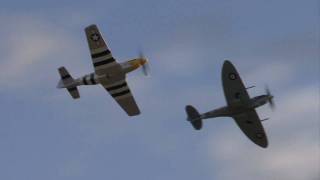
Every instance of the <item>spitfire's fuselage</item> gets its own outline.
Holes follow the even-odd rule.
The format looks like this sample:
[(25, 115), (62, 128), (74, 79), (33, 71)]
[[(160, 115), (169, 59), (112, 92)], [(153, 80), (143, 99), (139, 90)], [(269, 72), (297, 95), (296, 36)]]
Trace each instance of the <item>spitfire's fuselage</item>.
[(257, 96), (253, 98), (251, 98), (249, 102), (243, 103), (242, 104), (241, 100), (238, 100), (231, 104), (230, 105), (219, 108), (216, 109), (203, 114), (201, 116), (202, 119), (205, 119), (217, 117), (231, 117), (238, 114), (244, 113), (250, 110), (254, 109), (263, 105), (267, 103), (269, 99), (273, 98), (272, 96), (264, 95), (260, 95), (262, 96)]

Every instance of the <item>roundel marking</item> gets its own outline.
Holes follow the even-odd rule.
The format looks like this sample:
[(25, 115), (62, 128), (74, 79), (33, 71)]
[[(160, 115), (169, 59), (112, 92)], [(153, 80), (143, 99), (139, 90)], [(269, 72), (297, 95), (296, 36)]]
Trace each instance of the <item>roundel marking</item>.
[(90, 37), (94, 42), (95, 40), (95, 42), (100, 40), (100, 38), (99, 34), (95, 33), (91, 35)]
[(260, 139), (262, 139), (264, 137), (263, 133), (256, 133), (256, 137)]
[(234, 80), (237, 79), (237, 75), (234, 73), (229, 73), (228, 77), (229, 77), (230, 80)]

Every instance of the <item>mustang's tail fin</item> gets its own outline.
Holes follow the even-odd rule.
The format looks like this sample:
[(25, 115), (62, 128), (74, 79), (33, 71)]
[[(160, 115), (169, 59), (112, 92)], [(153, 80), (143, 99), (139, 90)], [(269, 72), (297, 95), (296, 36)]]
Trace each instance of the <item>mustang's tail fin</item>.
[(58, 88), (66, 88), (70, 94), (74, 99), (76, 99), (80, 98), (79, 92), (77, 88), (77, 84), (69, 73), (65, 67), (60, 67), (58, 70), (58, 71), (60, 75), (61, 79), (58, 84), (57, 87)]
[(194, 128), (194, 129), (199, 130), (202, 128), (202, 120), (200, 115), (196, 109), (192, 106), (191, 105), (187, 105), (185, 108), (186, 112), (188, 116), (187, 120), (191, 123)]

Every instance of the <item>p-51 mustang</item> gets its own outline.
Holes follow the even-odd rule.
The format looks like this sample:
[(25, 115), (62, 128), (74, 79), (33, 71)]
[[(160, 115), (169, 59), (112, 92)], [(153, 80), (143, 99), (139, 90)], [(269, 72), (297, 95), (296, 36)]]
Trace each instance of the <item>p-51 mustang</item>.
[(134, 116), (140, 114), (140, 111), (130, 90), (126, 81), (126, 74), (141, 67), (142, 67), (145, 74), (147, 74), (147, 66), (148, 60), (142, 56), (138, 57), (140, 58), (133, 59), (123, 63), (118, 63), (112, 55), (110, 50), (105, 42), (102, 37), (96, 25), (91, 25), (84, 29), (85, 31), (93, 63), (94, 69), (94, 73), (92, 73), (76, 79), (73, 79), (65, 67), (61, 67), (58, 69), (61, 79), (58, 84), (56, 88), (66, 88), (70, 94), (74, 99), (80, 98), (79, 92), (76, 86), (85, 85), (92, 85), (101, 84), (111, 95), (122, 108), (129, 116)]
[(227, 106), (216, 109), (203, 114), (199, 114), (195, 108), (190, 105), (186, 106), (185, 110), (186, 110), (188, 117), (187, 119), (197, 131), (202, 128), (202, 120), (205, 119), (219, 117), (232, 117), (235, 121), (239, 127), (248, 138), (256, 144), (264, 148), (268, 147), (268, 142), (267, 137), (261, 122), (268, 119), (260, 120), (257, 113), (254, 109), (265, 104), (266, 104), (268, 101), (272, 109), (274, 106), (273, 97), (267, 87), (267, 94), (263, 95), (252, 98), (249, 97), (247, 90), (244, 85), (237, 71), (230, 61), (225, 61), (223, 65), (222, 74), (222, 80), (225, 97), (227, 102)]

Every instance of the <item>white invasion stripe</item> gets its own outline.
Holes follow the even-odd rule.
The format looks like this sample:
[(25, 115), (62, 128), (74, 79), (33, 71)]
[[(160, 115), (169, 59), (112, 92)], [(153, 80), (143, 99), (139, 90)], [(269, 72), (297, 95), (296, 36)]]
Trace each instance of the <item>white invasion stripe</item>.
[(92, 59), (94, 63), (98, 62), (112, 58), (111, 52), (110, 54), (103, 56), (95, 58), (92, 58)]
[(120, 93), (124, 91), (129, 90), (128, 86), (124, 86), (124, 87), (117, 89), (109, 91), (110, 93), (110, 94), (114, 95), (115, 94)]
[(91, 49), (91, 54), (97, 54), (105, 51), (109, 49), (108, 48), (104, 46), (105, 47), (101, 47), (96, 49)]
[(105, 88), (109, 88), (115, 86), (125, 83), (125, 82), (124, 78), (123, 80), (118, 81), (114, 83), (106, 85), (104, 85)]
[(127, 98), (132, 97), (131, 91), (130, 93), (120, 96), (114, 98), (115, 100), (119, 100)]

